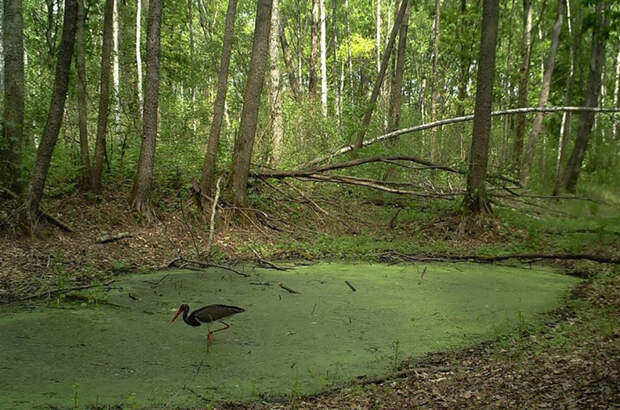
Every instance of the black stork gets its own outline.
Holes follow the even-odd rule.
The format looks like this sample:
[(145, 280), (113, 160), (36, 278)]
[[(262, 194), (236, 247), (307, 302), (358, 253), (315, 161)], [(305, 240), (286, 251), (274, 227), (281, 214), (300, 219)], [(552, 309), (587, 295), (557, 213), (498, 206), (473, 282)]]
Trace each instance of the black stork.
[(239, 307), (219, 304), (208, 305), (193, 311), (192, 313), (188, 315), (190, 308), (188, 304), (181, 304), (180, 308), (169, 324), (173, 324), (174, 322), (182, 313), (184, 322), (191, 326), (196, 327), (200, 326), (203, 323), (210, 323), (216, 321), (218, 321), (226, 326), (214, 331), (208, 330), (208, 342), (209, 346), (213, 342), (214, 336), (214, 332), (220, 331), (228, 329), (231, 326), (221, 320), (219, 320), (238, 313), (244, 312), (245, 310)]

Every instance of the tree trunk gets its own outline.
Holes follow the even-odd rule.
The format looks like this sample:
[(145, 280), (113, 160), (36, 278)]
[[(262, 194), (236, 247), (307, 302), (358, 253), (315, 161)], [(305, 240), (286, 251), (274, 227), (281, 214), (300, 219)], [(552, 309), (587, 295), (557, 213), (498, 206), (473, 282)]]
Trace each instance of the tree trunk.
[(396, 66), (393, 74), (390, 98), (388, 131), (392, 131), (399, 128), (402, 108), (402, 93), (403, 81), (406, 59), (406, 52), (408, 29), (408, 24), (410, 12), (410, 4), (408, 4), (399, 31), (399, 37), (396, 60)]
[(0, 139), (0, 185), (7, 187), (17, 193), (21, 193), (24, 185), (21, 172), (24, 122), (24, 48), (22, 4), (22, 0), (4, 0), (3, 21), (3, 31), (4, 71), (0, 73), (4, 80), (4, 105), (2, 127), (2, 135)]
[(490, 205), (486, 197), (485, 180), (487, 172), (489, 141), (491, 126), (491, 116), (493, 96), (493, 88), (495, 73), (495, 64), (499, 11), (499, 0), (483, 0), (482, 30), (477, 78), (476, 98), (474, 116), (473, 133), (467, 187), (467, 193), (464, 199), (464, 204), (468, 211), (474, 214), (490, 211)]
[(75, 64), (78, 77), (77, 86), (78, 110), (78, 122), (80, 141), (80, 145), (81, 163), (83, 168), (82, 173), (82, 185), (83, 189), (87, 189), (91, 188), (89, 147), (87, 126), (88, 104), (87, 90), (86, 69), (86, 48), (84, 28), (86, 16), (84, 5), (84, 0), (77, 0), (78, 4), (76, 39), (77, 44)]
[(348, 66), (349, 74), (350, 95), (351, 103), (355, 102), (354, 101), (354, 94), (353, 69), (352, 61), (351, 42), (350, 15), (349, 17), (349, 0), (345, 0), (346, 21), (347, 39)]
[[(460, 80), (458, 90), (458, 99), (456, 113), (457, 116), (461, 116), (465, 115), (465, 100), (467, 97), (467, 89), (470, 77), (469, 72), (472, 61), (470, 41), (465, 37), (466, 27), (466, 23), (465, 19), (467, 10), (467, 0), (461, 0), (459, 31), (461, 35), (460, 53), (459, 57), (460, 63)], [(463, 126), (459, 128), (459, 138), (460, 156), (461, 160), (465, 160), (464, 139), (464, 135), (467, 129)]]
[[(565, 0), (558, 0), (557, 18), (553, 30), (551, 43), (548, 56), (545, 63), (545, 67), (538, 104), (538, 107), (542, 108), (547, 104), (549, 97), (552, 77), (559, 44), (559, 37), (560, 37), (565, 9)], [(536, 114), (530, 135), (527, 144), (524, 158), (520, 170), (520, 178), (522, 185), (527, 182), (533, 161), (534, 153), (534, 147), (542, 130), (544, 114), (540, 112)]]
[[(575, 78), (575, 57), (576, 39), (573, 34), (573, 25), (571, 19), (571, 9), (570, 0), (567, 0), (566, 4), (567, 20), (569, 39), (569, 71), (566, 89), (565, 106), (570, 106), (573, 102), (573, 98)], [(571, 133), (571, 112), (564, 112), (562, 117), (560, 129), (560, 137), (558, 143), (555, 174), (557, 179), (561, 171), (561, 168), (565, 162), (566, 151), (568, 144), (568, 140)]]
[[(430, 121), (433, 122), (437, 120), (437, 104), (439, 88), (438, 63), (440, 24), (440, 18), (441, 4), (440, 0), (435, 0), (435, 8), (433, 30), (433, 44), (432, 67), (432, 76), (433, 80), (431, 83), (431, 117)], [(430, 131), (430, 155), (431, 161), (435, 161), (437, 157), (437, 129), (435, 128)]]
[(296, 77), (292, 58), (290, 53), (290, 49), (286, 38), (285, 25), (285, 21), (281, 18), (280, 24), (278, 29), (279, 31), (280, 40), (282, 51), (284, 58), (291, 90), (295, 99), (298, 103), (301, 102), (301, 95), (298, 82)]
[(381, 0), (376, 0), (376, 59), (377, 73), (379, 73), (381, 69)]
[(104, 159), (106, 151), (106, 144), (107, 124), (109, 113), (109, 99), (111, 57), (113, 34), (113, 13), (115, 0), (106, 0), (105, 4), (101, 66), (100, 89), (98, 117), (94, 159), (91, 186), (93, 191), (97, 193), (101, 192), (101, 183)]
[[(596, 20), (592, 29), (592, 39), (590, 68), (588, 88), (585, 98), (585, 106), (590, 107), (597, 107), (601, 86), (601, 77), (605, 59), (605, 50), (608, 34), (608, 3), (599, 1), (596, 5)], [(594, 119), (594, 112), (582, 112), (581, 119), (576, 141), (570, 158), (563, 172), (558, 178), (557, 185), (554, 191), (554, 196), (564, 191), (574, 193), (589, 140)]]
[[(620, 48), (619, 48), (616, 56), (615, 77), (613, 100), (614, 107), (619, 107), (620, 97)], [(612, 137), (614, 141), (617, 141), (620, 134), (620, 122), (618, 122), (616, 116), (614, 116), (612, 122)]]
[(119, 54), (120, 56), (119, 47), (119, 4), (118, 0), (114, 0), (113, 25), (113, 96), (114, 116), (115, 120), (114, 125), (115, 130), (114, 135), (117, 139), (120, 134), (120, 127), (121, 123), (120, 116), (120, 71)]
[(320, 47), (321, 69), (321, 105), (323, 116), (327, 118), (327, 99), (328, 95), (327, 86), (327, 68), (326, 63), (327, 55), (326, 34), (326, 21), (325, 0), (320, 0)]
[(148, 221), (152, 219), (153, 211), (149, 202), (149, 196), (152, 184), (155, 150), (158, 125), (158, 107), (159, 85), (160, 55), (161, 50), (160, 41), (163, 0), (149, 0), (147, 27), (146, 81), (143, 112), (143, 133), (138, 167), (133, 186), (131, 198), (132, 205), (138, 213)]
[(270, 162), (273, 167), (277, 167), (282, 157), (283, 148), (283, 137), (284, 131), (283, 127), (281, 86), (280, 81), (281, 74), (280, 69), (279, 28), (280, 15), (279, 0), (272, 0), (273, 4), (271, 19), (271, 25), (269, 53), (270, 65), (270, 93), (269, 100), (271, 111), (271, 160)]
[(318, 59), (319, 37), (319, 0), (312, 0), (312, 12), (311, 35), (311, 58), (310, 65), (309, 86), (309, 90), (313, 97), (316, 97), (317, 91), (317, 70), (316, 70)]
[(397, 17), (395, 20), (385, 52), (382, 60), (380, 69), (376, 80), (374, 84), (368, 107), (363, 118), (354, 146), (356, 151), (357, 150), (362, 147), (364, 138), (378, 97), (392, 51), (394, 44), (396, 35), (399, 30), (404, 18), (405, 12), (409, 4), (409, 0), (403, 0)]
[(338, 24), (337, 20), (338, 2), (337, 0), (332, 0), (332, 22), (333, 62), (333, 87), (336, 92), (335, 105), (334, 103), (335, 113), (337, 118), (339, 131), (342, 132), (342, 99), (341, 84), (338, 65), (338, 52), (339, 48), (338, 37)]
[[(520, 80), (518, 94), (518, 107), (528, 107), (528, 96), (529, 74), (531, 57), (532, 43), (532, 5), (531, 0), (523, 0), (523, 23), (522, 54), (522, 63), (520, 71)], [(515, 140), (513, 148), (513, 166), (516, 174), (519, 175), (520, 171), (522, 156), (526, 117), (525, 114), (517, 117), (517, 123)]]
[(58, 55), (54, 85), (51, 101), (46, 124), (43, 130), (34, 165), (31, 172), (31, 177), (26, 198), (26, 209), (29, 226), (33, 228), (39, 215), (39, 208), (53, 152), (62, 123), (68, 87), (71, 62), (74, 48), (77, 14), (77, 0), (66, 0), (65, 5), (62, 36)]
[(142, 5), (141, 0), (137, 0), (136, 23), (136, 30), (135, 39), (136, 43), (135, 48), (136, 56), (137, 76), (137, 80), (138, 102), (140, 107), (144, 106), (143, 105), (143, 92), (142, 69), (141, 46), (141, 19)]
[[(228, 77), (233, 38), (234, 36), (234, 25), (236, 17), (237, 0), (229, 0), (227, 10), (221, 60), (218, 75), (218, 82), (216, 98), (214, 108), (213, 119), (211, 125), (201, 181), (201, 192), (208, 196), (212, 196), (214, 186), (216, 169), (217, 155), (222, 122), (226, 109), (225, 107), (228, 84)], [(205, 198), (201, 198), (199, 202), (202, 204), (203, 209), (206, 209)]]
[(257, 126), (260, 98), (262, 91), (268, 55), (271, 22), (272, 0), (258, 0), (253, 44), (249, 71), (246, 84), (243, 101), (243, 106), (241, 114), (239, 132), (235, 142), (232, 167), (230, 192), (234, 206), (244, 208), (248, 207), (247, 185), (255, 134)]

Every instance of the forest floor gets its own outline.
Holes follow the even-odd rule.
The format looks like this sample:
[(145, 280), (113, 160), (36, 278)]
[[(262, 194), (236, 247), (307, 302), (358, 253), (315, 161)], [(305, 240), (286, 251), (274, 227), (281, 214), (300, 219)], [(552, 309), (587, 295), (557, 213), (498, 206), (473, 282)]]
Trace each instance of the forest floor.
[[(0, 209), (0, 303), (101, 283), (115, 276), (200, 261), (231, 266), (245, 261), (268, 267), (283, 260), (358, 260), (402, 263), (420, 257), (496, 256), (507, 254), (592, 254), (617, 260), (620, 255), (620, 216), (615, 207), (591, 203), (574, 203), (560, 206), (543, 201), (509, 202), (495, 205), (495, 215), (472, 222), (455, 211), (455, 204), (424, 201), (386, 204), (381, 196), (371, 201), (341, 194), (300, 194), (290, 190), (276, 198), (255, 197), (256, 209), (246, 211), (253, 215), (243, 228), (231, 222), (226, 210), (220, 213), (212, 246), (208, 246), (210, 222), (197, 214), (190, 198), (178, 198), (158, 204), (158, 221), (147, 225), (139, 223), (123, 195), (109, 192), (97, 201), (75, 194), (46, 200), (44, 207), (73, 228), (72, 234), (45, 223), (36, 237), (20, 238), (10, 223), (14, 207), (6, 199)], [(248, 404), (228, 403), (225, 408), (319, 408), (512, 407), (564, 407), (609, 408), (620, 403), (620, 329), (620, 293), (617, 264), (603, 264), (586, 260), (532, 260), (538, 263), (551, 264), (585, 280), (563, 307), (548, 315), (548, 320), (542, 325), (463, 351), (432, 355), (414, 363), (403, 363), (402, 371), (392, 379), (342, 387), (315, 397), (290, 396), (281, 401)], [(129, 233), (126, 238), (98, 244), (103, 236)]]

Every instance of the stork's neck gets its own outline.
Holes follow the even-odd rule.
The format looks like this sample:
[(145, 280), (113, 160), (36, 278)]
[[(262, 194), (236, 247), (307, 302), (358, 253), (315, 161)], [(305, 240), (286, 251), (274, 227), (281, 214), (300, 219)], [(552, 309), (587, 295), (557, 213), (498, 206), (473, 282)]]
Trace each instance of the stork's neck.
[(195, 318), (193, 314), (188, 315), (189, 309), (190, 308), (188, 308), (183, 311), (183, 318), (184, 322), (191, 326), (192, 326), (196, 327), (201, 325), (201, 323)]

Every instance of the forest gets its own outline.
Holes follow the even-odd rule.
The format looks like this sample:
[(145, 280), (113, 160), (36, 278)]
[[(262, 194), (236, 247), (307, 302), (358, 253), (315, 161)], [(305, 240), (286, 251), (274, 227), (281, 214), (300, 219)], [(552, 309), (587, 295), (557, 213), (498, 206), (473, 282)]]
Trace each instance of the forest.
[[(620, 5), (612, 0), (176, 0), (0, 0), (0, 304), (0, 380), (0, 408), (284, 408), (569, 407), (608, 408), (619, 398), (620, 126)], [(162, 328), (175, 313), (188, 324)]]

